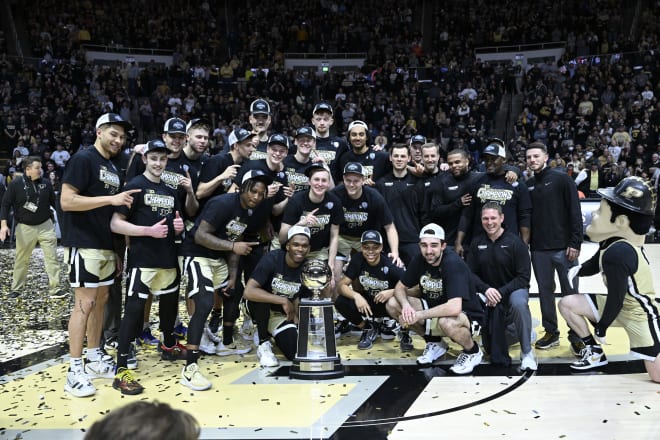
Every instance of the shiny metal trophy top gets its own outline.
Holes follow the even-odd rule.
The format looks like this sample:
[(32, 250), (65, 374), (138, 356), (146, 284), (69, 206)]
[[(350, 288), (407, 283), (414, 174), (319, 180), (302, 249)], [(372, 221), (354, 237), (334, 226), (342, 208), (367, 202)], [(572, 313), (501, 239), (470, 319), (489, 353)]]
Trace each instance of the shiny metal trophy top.
[(313, 292), (312, 300), (317, 301), (321, 300), (321, 291), (330, 283), (331, 277), (331, 272), (328, 264), (324, 261), (315, 259), (305, 261), (303, 267), (301, 277), (303, 285)]
[(305, 262), (302, 269), (301, 276), (302, 284), (312, 292), (312, 298), (301, 298), (299, 305), (299, 316), (297, 352), (290, 369), (290, 377), (300, 379), (328, 379), (343, 377), (343, 367), (336, 350), (336, 344), (334, 335), (333, 304), (331, 298), (321, 298), (321, 291), (330, 283), (332, 274), (328, 265), (325, 261), (312, 259)]

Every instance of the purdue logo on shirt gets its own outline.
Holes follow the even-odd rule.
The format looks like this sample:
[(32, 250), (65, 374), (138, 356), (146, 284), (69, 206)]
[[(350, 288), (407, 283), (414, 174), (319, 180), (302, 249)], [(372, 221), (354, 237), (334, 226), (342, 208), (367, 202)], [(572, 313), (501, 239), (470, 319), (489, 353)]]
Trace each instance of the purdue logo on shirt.
[(271, 284), (272, 293), (279, 296), (283, 296), (289, 298), (294, 298), (299, 291), (301, 287), (301, 283), (297, 282), (289, 281), (283, 279), (282, 275), (278, 274), (272, 279)]
[(104, 184), (106, 189), (109, 189), (110, 194), (115, 194), (118, 192), (120, 185), (120, 179), (118, 174), (104, 166), (101, 166), (99, 173), (99, 180)]
[[(316, 152), (320, 158), (321, 157), (326, 163), (330, 163), (335, 160), (336, 153), (335, 151), (327, 150), (316, 150)], [(337, 146), (334, 148), (338, 148), (338, 144)]]
[(443, 284), (442, 279), (436, 279), (425, 273), (420, 279), (420, 286), (425, 295), (430, 299), (435, 300), (439, 299), (443, 294)]

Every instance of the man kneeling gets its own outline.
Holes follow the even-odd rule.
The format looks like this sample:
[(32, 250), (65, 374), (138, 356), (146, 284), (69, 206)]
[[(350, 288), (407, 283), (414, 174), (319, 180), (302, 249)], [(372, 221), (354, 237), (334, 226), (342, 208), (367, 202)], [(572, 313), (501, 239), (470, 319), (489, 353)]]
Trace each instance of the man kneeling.
[[(456, 253), (446, 247), (444, 230), (439, 225), (432, 223), (423, 227), (419, 235), (421, 255), (414, 258), (402, 278), (395, 287), (395, 296), (387, 302), (387, 308), (389, 315), (397, 317), (403, 327), (409, 326), (425, 339), (426, 347), (423, 354), (416, 361), (421, 364), (430, 364), (445, 354), (448, 345), (441, 338), (446, 335), (464, 349), (450, 370), (456, 374), (468, 374), (481, 362), (483, 354), (479, 346), (472, 338), (472, 322), (482, 322), (484, 311), (475, 292), (474, 284), (467, 265)], [(401, 346), (402, 351), (410, 351), (413, 343), (405, 329), (402, 333)]]

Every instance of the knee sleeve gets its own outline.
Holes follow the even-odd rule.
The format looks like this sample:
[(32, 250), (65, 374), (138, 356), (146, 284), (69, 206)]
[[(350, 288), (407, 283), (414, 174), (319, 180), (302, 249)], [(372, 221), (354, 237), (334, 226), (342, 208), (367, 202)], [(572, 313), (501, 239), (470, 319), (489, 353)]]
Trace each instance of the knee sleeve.
[(140, 298), (136, 295), (126, 296), (126, 301), (124, 315), (120, 326), (119, 337), (119, 343), (122, 348), (127, 347), (130, 342), (137, 338), (142, 330), (144, 310), (146, 300)]
[(354, 301), (345, 297), (340, 295), (337, 298), (335, 302), (335, 307), (338, 312), (348, 320), (352, 323), (356, 325), (361, 323), (363, 319), (361, 313), (357, 309)]
[(248, 308), (251, 318), (256, 325), (258, 333), (259, 339), (261, 341), (267, 340), (270, 336), (268, 330), (268, 325), (270, 314), (270, 304), (248, 301)]
[(178, 315), (178, 291), (159, 296), (159, 306), (160, 328), (164, 335), (167, 333), (171, 334), (174, 328), (177, 315)]
[(187, 342), (192, 345), (199, 345), (205, 323), (212, 309), (214, 300), (213, 294), (208, 292), (200, 292), (195, 295), (192, 298), (195, 304), (195, 310), (190, 320), (188, 329)]
[(277, 346), (283, 353), (288, 360), (293, 360), (297, 351), (297, 340), (298, 334), (297, 330), (290, 321), (282, 324), (282, 326), (290, 325), (289, 327), (276, 334), (274, 338)]

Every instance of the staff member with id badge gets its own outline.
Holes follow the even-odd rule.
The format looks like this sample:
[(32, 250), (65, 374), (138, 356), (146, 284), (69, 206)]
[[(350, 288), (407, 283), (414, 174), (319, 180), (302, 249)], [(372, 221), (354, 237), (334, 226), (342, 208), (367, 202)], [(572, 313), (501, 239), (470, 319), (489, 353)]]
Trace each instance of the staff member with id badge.
[(42, 167), (41, 158), (34, 156), (30, 156), (23, 162), (25, 170), (23, 175), (12, 180), (2, 200), (0, 212), (0, 240), (5, 241), (10, 234), (7, 220), (10, 210), (14, 210), (16, 245), (16, 253), (11, 290), (9, 298), (17, 298), (25, 291), (29, 260), (33, 250), (38, 242), (43, 251), (45, 266), (49, 281), (49, 296), (53, 299), (63, 298), (69, 295), (67, 291), (59, 288), (61, 265), (57, 258), (56, 250), (57, 246), (57, 239), (51, 211), (51, 207), (55, 208), (56, 199), (52, 186), (48, 179), (42, 178)]

